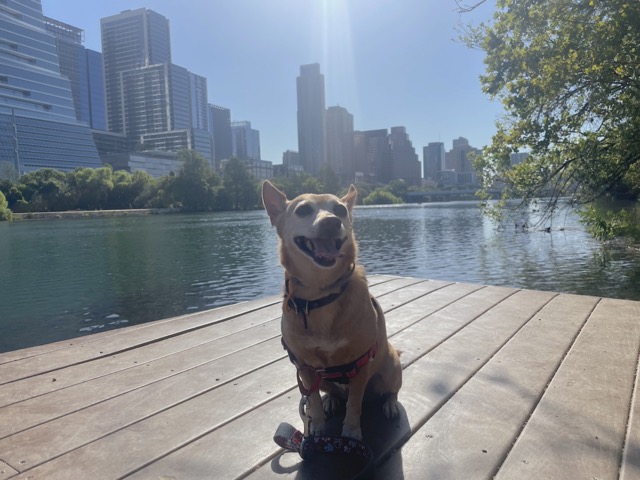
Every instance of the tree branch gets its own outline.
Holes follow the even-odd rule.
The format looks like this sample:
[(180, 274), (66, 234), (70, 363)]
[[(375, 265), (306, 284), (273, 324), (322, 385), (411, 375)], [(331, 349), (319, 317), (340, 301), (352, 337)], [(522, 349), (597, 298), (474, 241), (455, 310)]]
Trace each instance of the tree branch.
[(481, 5), (481, 4), (485, 3), (486, 0), (479, 0), (474, 3), (470, 4), (464, 3), (460, 0), (455, 0), (455, 2), (458, 8), (457, 9), (458, 13), (467, 13), (472, 11)]

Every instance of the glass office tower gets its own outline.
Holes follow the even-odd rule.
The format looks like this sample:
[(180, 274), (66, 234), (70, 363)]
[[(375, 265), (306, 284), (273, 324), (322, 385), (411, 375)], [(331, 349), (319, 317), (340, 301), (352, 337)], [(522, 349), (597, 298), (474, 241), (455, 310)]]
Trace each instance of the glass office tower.
[(68, 171), (80, 167), (100, 167), (101, 163), (88, 125), (77, 120), (69, 79), (61, 74), (54, 36), (46, 31), (40, 0), (1, 0), (0, 5), (0, 162), (10, 162), (22, 174), (43, 168), (52, 168)]
[(326, 161), (325, 140), (326, 136), (324, 75), (320, 73), (319, 63), (300, 66), (300, 75), (297, 79), (297, 115), (298, 137), (298, 149), (301, 163), (307, 173), (316, 174)]
[(47, 30), (55, 36), (61, 73), (69, 78), (77, 119), (89, 124), (92, 129), (103, 130), (107, 129), (105, 92), (102, 53), (84, 48), (84, 30), (51, 18), (45, 17), (45, 25)]
[(108, 131), (127, 134), (124, 116), (122, 109), (123, 102), (121, 84), (123, 72), (138, 68), (171, 63), (170, 35), (169, 22), (167, 18), (151, 10), (143, 8), (124, 11), (119, 14), (101, 19), (102, 50), (104, 62), (107, 103)]

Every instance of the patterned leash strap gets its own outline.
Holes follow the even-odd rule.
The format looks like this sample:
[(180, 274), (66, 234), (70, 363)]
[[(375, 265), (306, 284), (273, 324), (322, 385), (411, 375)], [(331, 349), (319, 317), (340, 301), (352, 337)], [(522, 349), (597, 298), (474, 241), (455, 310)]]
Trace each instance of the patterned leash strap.
[(371, 449), (363, 442), (350, 438), (335, 436), (316, 436), (310, 435), (305, 437), (304, 434), (288, 423), (280, 423), (273, 438), (278, 445), (286, 450), (299, 453), (303, 460), (310, 460), (317, 457), (321, 454), (340, 455), (347, 457), (351, 461), (363, 464), (354, 480), (361, 480), (374, 478), (375, 462)]

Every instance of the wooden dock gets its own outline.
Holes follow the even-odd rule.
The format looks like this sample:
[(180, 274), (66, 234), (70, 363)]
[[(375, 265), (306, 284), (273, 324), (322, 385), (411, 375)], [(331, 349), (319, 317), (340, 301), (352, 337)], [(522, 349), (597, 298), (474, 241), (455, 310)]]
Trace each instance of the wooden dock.
[[(371, 289), (385, 310), (391, 342), (403, 352), (404, 384), (399, 397), (403, 410), (397, 420), (388, 422), (374, 406), (368, 406), (363, 414), (364, 436), (378, 457), (376, 479), (640, 479), (640, 395), (639, 390), (640, 302), (389, 276), (370, 276)], [(325, 465), (302, 464), (297, 454), (283, 453), (271, 438), (281, 420), (300, 427), (295, 372), (280, 344), (280, 298), (276, 296), (0, 355), (0, 480), (150, 479), (154, 480), (340, 478), (337, 473), (318, 473)]]

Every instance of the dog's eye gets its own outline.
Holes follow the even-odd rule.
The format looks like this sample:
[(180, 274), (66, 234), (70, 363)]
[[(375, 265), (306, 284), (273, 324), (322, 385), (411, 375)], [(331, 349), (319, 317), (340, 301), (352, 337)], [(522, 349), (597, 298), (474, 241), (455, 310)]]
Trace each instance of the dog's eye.
[(313, 207), (310, 205), (305, 203), (298, 206), (295, 210), (295, 214), (301, 217), (310, 216), (313, 212)]
[(347, 208), (343, 205), (338, 203), (334, 206), (333, 211), (334, 214), (339, 217), (346, 217), (348, 213)]

